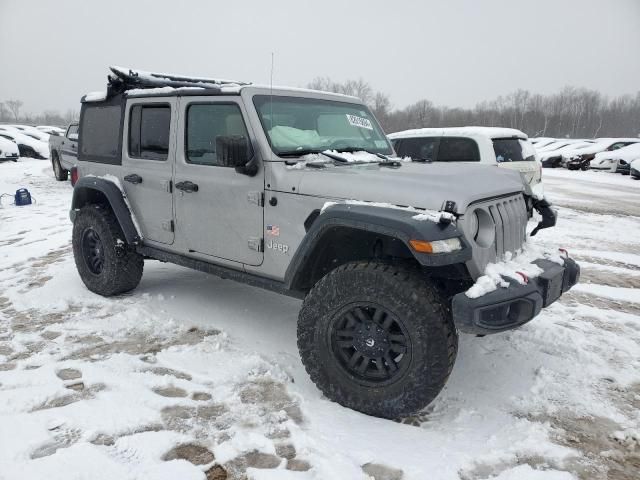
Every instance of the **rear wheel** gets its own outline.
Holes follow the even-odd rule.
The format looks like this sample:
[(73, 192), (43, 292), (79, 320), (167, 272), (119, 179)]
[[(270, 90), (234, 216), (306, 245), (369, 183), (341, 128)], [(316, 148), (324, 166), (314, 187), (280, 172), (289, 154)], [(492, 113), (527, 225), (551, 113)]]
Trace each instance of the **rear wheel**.
[(69, 172), (61, 166), (58, 155), (55, 151), (52, 155), (52, 164), (54, 173), (56, 180), (61, 181), (67, 181)]
[(448, 311), (437, 294), (420, 274), (410, 269), (373, 262), (347, 264), (336, 269), (320, 280), (306, 297), (298, 320), (298, 345), (303, 363), (312, 380), (328, 398), (350, 408), (372, 415), (388, 418), (395, 418), (416, 412), (434, 400), (444, 386), (453, 367), (457, 352), (457, 334)]
[(109, 296), (126, 292), (135, 288), (139, 283), (142, 276), (144, 263), (143, 256), (134, 251), (124, 240), (124, 236), (115, 216), (110, 209), (95, 205), (87, 205), (78, 212), (73, 225), (73, 249), (76, 266), (81, 278), (89, 290), (100, 295)]

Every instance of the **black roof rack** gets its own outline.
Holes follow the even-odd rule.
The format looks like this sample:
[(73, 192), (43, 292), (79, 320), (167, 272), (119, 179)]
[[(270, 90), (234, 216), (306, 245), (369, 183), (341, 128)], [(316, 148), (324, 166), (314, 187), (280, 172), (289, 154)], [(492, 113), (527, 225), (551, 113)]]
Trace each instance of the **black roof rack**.
[(220, 91), (222, 86), (240, 86), (249, 85), (249, 83), (235, 81), (205, 78), (180, 76), (169, 74), (139, 71), (112, 66), (110, 69), (113, 74), (108, 75), (107, 98), (120, 94), (128, 90), (135, 89), (146, 89), (168, 87), (176, 88), (191, 87), (197, 87), (209, 90)]

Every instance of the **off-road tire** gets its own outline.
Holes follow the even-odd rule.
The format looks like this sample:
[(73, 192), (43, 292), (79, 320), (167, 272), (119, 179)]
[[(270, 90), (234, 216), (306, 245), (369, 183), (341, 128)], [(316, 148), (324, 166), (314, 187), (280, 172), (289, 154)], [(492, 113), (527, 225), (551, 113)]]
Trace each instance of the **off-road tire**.
[[(110, 296), (120, 294), (134, 289), (139, 283), (143, 274), (144, 258), (126, 244), (124, 235), (115, 216), (110, 208), (99, 205), (88, 205), (81, 208), (74, 221), (72, 239), (74, 256), (77, 269), (83, 282), (89, 290), (103, 296)], [(99, 239), (104, 259), (100, 273), (94, 273), (86, 257), (83, 253), (83, 240), (86, 234), (96, 235)]]
[(58, 154), (54, 152), (52, 155), (52, 165), (55, 178), (59, 181), (66, 181), (68, 178), (69, 172), (61, 166)]
[[(311, 379), (326, 397), (342, 405), (367, 414), (387, 418), (396, 418), (414, 413), (422, 409), (435, 399), (444, 386), (452, 370), (457, 353), (458, 337), (445, 302), (420, 272), (410, 268), (375, 262), (354, 262), (338, 267), (320, 280), (305, 298), (298, 320), (298, 346), (302, 361)], [(365, 386), (341, 367), (337, 356), (332, 349), (329, 332), (334, 316), (347, 306), (359, 302), (374, 303), (387, 309), (404, 324), (410, 340), (411, 350), (408, 367), (402, 376), (383, 386)]]

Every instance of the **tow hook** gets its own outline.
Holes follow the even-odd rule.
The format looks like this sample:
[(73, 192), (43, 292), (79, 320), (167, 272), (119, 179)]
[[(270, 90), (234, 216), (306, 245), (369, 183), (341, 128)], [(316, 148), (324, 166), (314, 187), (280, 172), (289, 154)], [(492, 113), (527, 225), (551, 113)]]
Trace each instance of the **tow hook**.
[(524, 284), (528, 284), (529, 283), (529, 279), (528, 275), (523, 272), (519, 271), (516, 271), (516, 274), (520, 275), (522, 278), (524, 282)]
[(563, 248), (558, 248), (559, 252), (564, 255), (564, 258), (569, 258), (569, 255), (567, 250)]

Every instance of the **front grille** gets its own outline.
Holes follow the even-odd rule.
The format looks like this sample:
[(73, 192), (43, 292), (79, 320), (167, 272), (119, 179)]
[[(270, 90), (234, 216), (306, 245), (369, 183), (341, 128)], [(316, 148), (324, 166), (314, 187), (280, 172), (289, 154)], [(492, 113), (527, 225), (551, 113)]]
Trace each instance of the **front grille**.
[[(473, 249), (473, 258), (466, 264), (470, 272), (475, 279), (482, 274), (487, 264), (503, 260), (506, 253), (510, 252), (516, 254), (526, 240), (526, 228), (528, 217), (525, 200), (522, 194), (496, 198), (475, 203), (469, 206), (467, 212), (462, 219), (461, 225), (466, 237)], [(488, 213), (493, 222), (495, 236), (492, 243), (485, 245), (479, 245), (473, 237), (475, 232), (471, 232), (473, 222), (472, 217), (477, 209)]]

